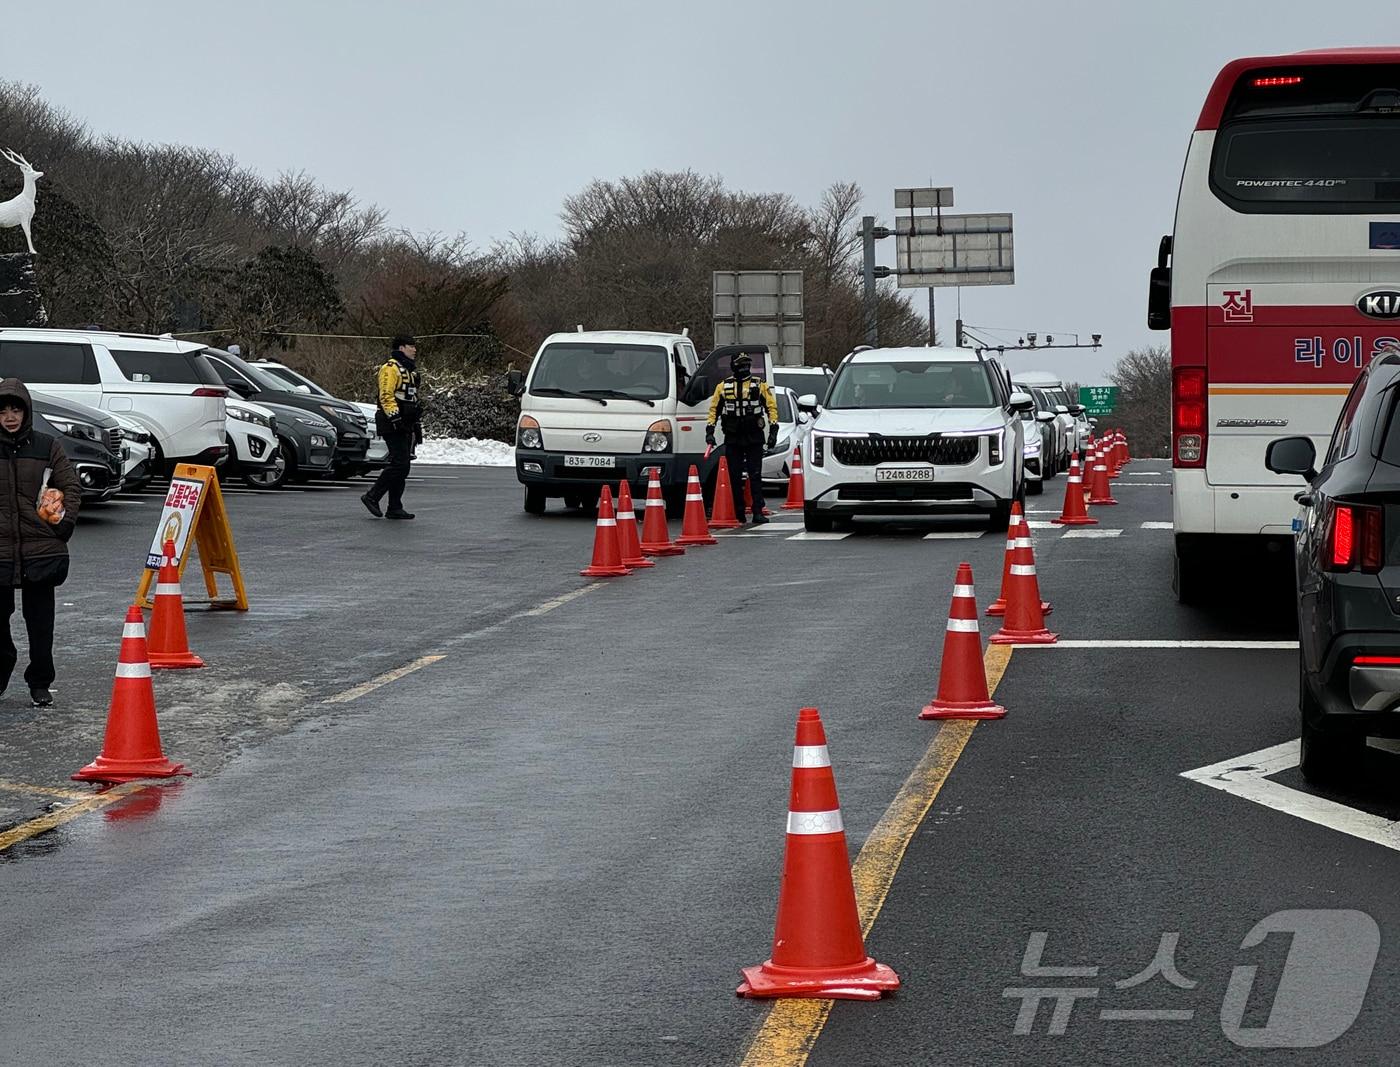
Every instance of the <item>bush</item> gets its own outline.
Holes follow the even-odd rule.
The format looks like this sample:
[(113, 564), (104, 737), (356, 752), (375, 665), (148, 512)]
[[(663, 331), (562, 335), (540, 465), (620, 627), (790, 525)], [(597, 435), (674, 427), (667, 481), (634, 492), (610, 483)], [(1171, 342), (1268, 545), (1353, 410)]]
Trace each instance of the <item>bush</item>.
[(427, 405), (424, 418), (424, 432), (427, 437), (478, 438), (513, 443), (520, 410), (519, 400), (506, 392), (499, 377), (434, 388), (431, 384), (425, 389)]

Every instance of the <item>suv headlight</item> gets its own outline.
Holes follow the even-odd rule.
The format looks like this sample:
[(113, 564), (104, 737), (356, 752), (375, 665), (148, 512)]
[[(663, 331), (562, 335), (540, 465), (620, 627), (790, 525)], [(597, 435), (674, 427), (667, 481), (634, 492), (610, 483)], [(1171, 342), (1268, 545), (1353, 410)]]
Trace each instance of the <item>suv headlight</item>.
[(811, 457), (810, 462), (813, 467), (820, 467), (824, 465), (825, 455), (825, 445), (826, 439), (825, 435), (813, 433), (811, 436)]
[(334, 425), (328, 420), (311, 412), (302, 411), (295, 414), (295, 420), (304, 425), (327, 432), (334, 432)]
[(517, 446), (532, 449), (543, 449), (542, 435), (538, 421), (534, 417), (527, 415), (522, 415), (517, 429)]
[(1042, 441), (1039, 433), (1037, 432), (1025, 440), (1023, 451), (1024, 457), (1035, 457), (1040, 455), (1042, 448)]
[(240, 409), (238, 410), (230, 409), (226, 412), (229, 419), (248, 423), (270, 429), (272, 424), (270, 419), (255, 412)]
[(102, 430), (94, 424), (82, 421), (48, 417), (48, 420), (60, 433), (97, 442), (102, 442), (104, 438)]
[(673, 428), (670, 420), (662, 419), (652, 423), (646, 434), (642, 452), (651, 453), (670, 452), (672, 448), (673, 434)]
[(989, 447), (989, 463), (996, 466), (1004, 461), (1004, 431), (998, 431), (988, 435)]

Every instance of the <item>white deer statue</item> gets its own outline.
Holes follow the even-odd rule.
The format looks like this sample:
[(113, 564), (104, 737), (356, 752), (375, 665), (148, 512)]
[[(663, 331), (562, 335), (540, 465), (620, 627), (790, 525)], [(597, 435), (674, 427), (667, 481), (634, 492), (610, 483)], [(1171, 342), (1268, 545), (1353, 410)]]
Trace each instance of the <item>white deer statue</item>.
[(37, 170), (20, 154), (11, 150), (0, 150), (0, 156), (19, 168), (23, 176), (23, 188), (20, 194), (0, 204), (0, 228), (18, 226), (22, 228), (31, 255), (35, 253), (31, 233), (31, 224), (35, 212), (37, 179), (43, 176), (43, 172)]

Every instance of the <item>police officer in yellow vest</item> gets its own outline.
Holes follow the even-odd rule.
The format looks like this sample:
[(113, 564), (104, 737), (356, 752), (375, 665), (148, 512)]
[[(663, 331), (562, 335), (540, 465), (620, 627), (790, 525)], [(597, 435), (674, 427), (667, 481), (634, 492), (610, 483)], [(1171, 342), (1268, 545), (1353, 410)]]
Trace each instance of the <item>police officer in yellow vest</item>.
[[(372, 516), (411, 521), (415, 516), (403, 508), (402, 496), (410, 469), (414, 443), (421, 440), (421, 376), (416, 363), (416, 341), (412, 336), (400, 335), (393, 338), (391, 355), (378, 370), (376, 429), (388, 447), (388, 463), (368, 492), (360, 498)], [(381, 511), (380, 501), (387, 493), (388, 513)]]
[(765, 417), (767, 425), (767, 448), (775, 447), (778, 431), (778, 415), (776, 403), (766, 383), (752, 378), (752, 361), (749, 355), (740, 352), (731, 362), (732, 375), (718, 385), (711, 400), (706, 432), (706, 442), (714, 445), (716, 422), (723, 428), (731, 476), (735, 514), (740, 521), (745, 521), (743, 477), (747, 472), (751, 491), (754, 525), (769, 522), (763, 513), (765, 505), (762, 488), (762, 467), (765, 437), (764, 430)]

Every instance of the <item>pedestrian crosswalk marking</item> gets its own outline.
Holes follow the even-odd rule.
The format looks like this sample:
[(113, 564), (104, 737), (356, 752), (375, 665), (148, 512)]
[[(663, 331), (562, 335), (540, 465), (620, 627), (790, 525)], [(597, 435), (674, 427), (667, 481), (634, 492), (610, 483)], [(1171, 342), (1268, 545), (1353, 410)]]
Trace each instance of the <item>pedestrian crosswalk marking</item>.
[(1171, 522), (1160, 522), (1149, 521), (1141, 523), (1141, 528), (1147, 530), (1173, 530), (1175, 525)]

